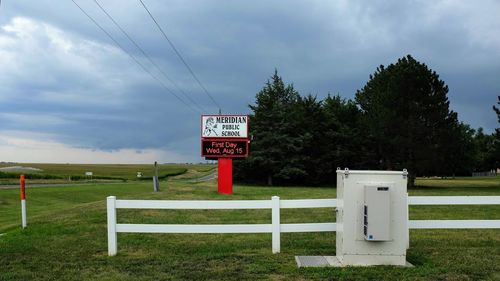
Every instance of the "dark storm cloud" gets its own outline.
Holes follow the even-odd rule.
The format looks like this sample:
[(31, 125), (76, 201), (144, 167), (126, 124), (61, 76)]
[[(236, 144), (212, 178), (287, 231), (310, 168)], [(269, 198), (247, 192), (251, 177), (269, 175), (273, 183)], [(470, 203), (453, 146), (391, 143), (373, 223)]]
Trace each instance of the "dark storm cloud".
[[(495, 11), (500, 10), (500, 3), (492, 1), (475, 2), (327, 1), (159, 1), (147, 0), (147, 4), (186, 59), (226, 113), (246, 113), (256, 94), (276, 67), (287, 82), (292, 82), (302, 94), (317, 94), (320, 98), (330, 93), (352, 98), (356, 90), (361, 88), (378, 65), (392, 63), (408, 53), (440, 74), (450, 88), (449, 98), (453, 109), (459, 113), (459, 118), (476, 128), (482, 125), (489, 133), (497, 126), (496, 117), (491, 108), (500, 92), (500, 40), (496, 33), (500, 27)], [(0, 132), (16, 130), (51, 134), (60, 141), (74, 146), (108, 150), (157, 148), (178, 152), (190, 160), (199, 160), (199, 114), (186, 107), (146, 74), (83, 15), (71, 1), (45, 1), (18, 1), (3, 3), (0, 12), (0, 58), (7, 67), (0, 72)], [(216, 113), (218, 109), (192, 79), (137, 1), (100, 0), (100, 2), (180, 87), (210, 113)], [(79, 0), (80, 4), (156, 75), (161, 76), (112, 24), (91, 0)]]

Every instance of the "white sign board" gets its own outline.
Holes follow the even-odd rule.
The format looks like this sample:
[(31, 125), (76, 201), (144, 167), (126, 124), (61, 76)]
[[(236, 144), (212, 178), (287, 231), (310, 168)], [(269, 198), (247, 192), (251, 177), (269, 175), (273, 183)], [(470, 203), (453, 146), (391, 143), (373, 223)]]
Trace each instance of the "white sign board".
[(92, 176), (93, 174), (93, 172), (85, 172), (85, 175), (88, 176)]
[(248, 115), (202, 115), (202, 121), (201, 128), (202, 138), (248, 138)]

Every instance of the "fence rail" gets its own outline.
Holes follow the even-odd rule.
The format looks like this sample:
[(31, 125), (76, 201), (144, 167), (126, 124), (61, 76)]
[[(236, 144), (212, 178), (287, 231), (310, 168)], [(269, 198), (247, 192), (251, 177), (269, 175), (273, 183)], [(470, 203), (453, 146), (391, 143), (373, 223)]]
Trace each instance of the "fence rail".
[[(295, 232), (336, 232), (337, 224), (333, 222), (323, 223), (302, 223), (280, 224), (280, 209), (295, 208), (337, 208), (337, 199), (316, 199), (282, 200), (274, 195), (271, 200), (145, 200), (117, 200), (115, 196), (108, 196), (107, 201), (108, 245), (108, 254), (113, 257), (117, 252), (117, 233), (243, 233), (272, 233), (272, 253), (280, 253), (280, 233)], [(117, 224), (116, 209), (271, 209), (272, 217), (270, 224), (159, 224)], [(408, 205), (500, 205), (500, 196), (408, 196)], [(408, 229), (467, 229), (482, 228), (487, 229), (500, 228), (500, 220), (408, 220)]]
[(198, 225), (184, 224), (117, 224), (117, 232), (140, 233), (271, 233), (271, 224), (216, 224), (204, 225), (196, 224)]
[(271, 200), (116, 200), (116, 208), (125, 209), (267, 209), (271, 208)]
[(408, 199), (408, 204), (411, 205), (500, 205), (500, 196), (409, 196)]
[[(272, 233), (272, 249), (273, 253), (280, 253), (280, 232), (329, 232), (336, 231), (336, 223), (306, 223), (280, 224), (280, 208), (333, 208), (337, 206), (337, 199), (312, 199), (290, 200), (280, 200), (278, 196), (273, 196), (271, 200), (159, 200), (118, 200), (113, 196), (109, 196), (107, 200), (108, 238), (108, 254), (113, 257), (117, 252), (117, 233), (235, 233)], [(199, 224), (194, 225), (190, 224), (118, 224), (116, 217), (116, 209), (271, 209), (272, 215), (272, 219), (270, 224), (211, 224), (207, 225)]]
[(494, 177), (498, 175), (497, 172), (498, 171), (491, 171), (487, 172), (473, 172), (472, 175), (474, 177)]
[[(410, 196), (408, 199), (408, 205), (500, 205), (500, 196)], [(409, 229), (476, 229), (481, 228), (483, 229), (500, 228), (500, 220), (409, 220), (408, 225)]]
[(409, 228), (412, 229), (489, 229), (500, 228), (500, 220), (410, 220), (409, 223)]

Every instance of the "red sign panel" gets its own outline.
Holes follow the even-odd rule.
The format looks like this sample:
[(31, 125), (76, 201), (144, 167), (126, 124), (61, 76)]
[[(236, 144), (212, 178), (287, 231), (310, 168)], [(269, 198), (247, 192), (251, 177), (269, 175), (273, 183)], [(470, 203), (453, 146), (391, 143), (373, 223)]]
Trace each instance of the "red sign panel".
[(239, 140), (231, 139), (202, 139), (202, 157), (214, 158), (223, 157), (248, 157), (248, 141), (245, 139), (237, 139)]

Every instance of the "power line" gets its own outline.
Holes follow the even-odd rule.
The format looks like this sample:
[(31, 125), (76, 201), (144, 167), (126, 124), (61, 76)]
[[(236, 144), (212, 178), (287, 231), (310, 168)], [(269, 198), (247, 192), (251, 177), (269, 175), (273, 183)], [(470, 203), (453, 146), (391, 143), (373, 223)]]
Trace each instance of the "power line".
[(169, 81), (173, 84), (175, 88), (179, 91), (192, 103), (199, 109), (203, 112), (205, 112), (205, 109), (203, 108), (178, 86), (177, 83), (166, 74), (151, 58), (137, 43), (116, 21), (104, 8), (97, 0), (93, 0), (101, 10), (114, 24), (133, 44), (143, 55), (145, 57), (146, 57), (151, 64), (156, 67), (161, 74)]
[(142, 0), (139, 0), (142, 5), (156, 25), (162, 34), (176, 54), (185, 66), (196, 81), (198, 84), (212, 101), (219, 109), (219, 113), (221, 111), (221, 107), (219, 105), (201, 82), (187, 63), (176, 48), (172, 42), (168, 37), (154, 17), (150, 11), (146, 6)]
[(147, 73), (154, 79), (159, 82), (162, 86), (164, 88), (181, 102), (192, 110), (193, 110), (190, 106), (189, 104), (188, 104), (177, 95), (173, 92), (159, 79), (154, 75), (141, 63), (132, 55), (109, 33), (93, 18), (80, 6), (73, 0), (70, 0), (96, 25), (96, 26), (110, 38), (113, 42), (135, 62)]
[(164, 88), (181, 102), (192, 110), (196, 112), (198, 112), (192, 108), (192, 107), (183, 100), (176, 94), (171, 90), (159, 79), (154, 75), (141, 63), (132, 55), (113, 37), (92, 17), (80, 6), (73, 0), (71, 0), (95, 25), (113, 41), (116, 45), (118, 47), (130, 57), (135, 62), (147, 73), (154, 79), (159, 82), (162, 86)]

